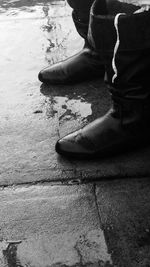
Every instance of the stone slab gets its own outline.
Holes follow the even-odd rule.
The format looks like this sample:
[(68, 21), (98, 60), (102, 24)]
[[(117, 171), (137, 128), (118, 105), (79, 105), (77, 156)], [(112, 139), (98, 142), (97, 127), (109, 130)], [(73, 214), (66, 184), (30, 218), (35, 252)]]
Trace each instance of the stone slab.
[(101, 226), (105, 234), (107, 244), (109, 253), (112, 255), (112, 259), (114, 266), (120, 267), (124, 267), (128, 266), (133, 267), (145, 267), (150, 265), (150, 205), (149, 207), (150, 199), (150, 180), (145, 178), (146, 179), (128, 179), (112, 181), (102, 182), (97, 185), (96, 195), (97, 197), (97, 202), (99, 209), (99, 215), (101, 223)]
[(48, 186), (50, 185), (41, 186), (37, 186), (8, 188), (0, 191), (0, 267), (7, 267), (17, 266), (28, 267), (65, 267), (74, 266), (95, 267), (112, 267), (111, 255), (108, 253), (104, 235), (100, 227), (93, 186)]

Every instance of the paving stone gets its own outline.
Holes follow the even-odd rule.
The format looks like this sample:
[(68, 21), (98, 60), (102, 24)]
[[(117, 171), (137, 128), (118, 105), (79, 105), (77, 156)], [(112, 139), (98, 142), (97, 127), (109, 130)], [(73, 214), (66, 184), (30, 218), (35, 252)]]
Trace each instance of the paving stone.
[(9, 189), (1, 190), (0, 195), (0, 257), (1, 267), (8, 266), (36, 267), (67, 266), (90, 266), (107, 267), (112, 266), (111, 255), (108, 253), (104, 235), (100, 227), (93, 186), (51, 186), (47, 186), (14, 187)]
[(150, 180), (147, 178), (143, 178), (139, 179), (131, 179), (121, 180), (102, 182), (97, 185), (97, 201), (99, 209), (99, 214), (101, 222), (101, 226), (105, 234), (107, 244), (109, 253), (111, 254), (114, 266), (119, 267), (124, 267), (128, 266), (133, 267), (145, 267), (150, 265), (150, 205), (149, 207), (150, 199)]

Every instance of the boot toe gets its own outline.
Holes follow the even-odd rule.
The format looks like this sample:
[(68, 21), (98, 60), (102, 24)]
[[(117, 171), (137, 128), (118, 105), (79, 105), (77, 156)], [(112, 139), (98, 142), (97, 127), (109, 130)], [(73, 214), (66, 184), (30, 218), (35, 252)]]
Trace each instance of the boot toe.
[(44, 82), (43, 73), (41, 70), (38, 75), (38, 79), (42, 82)]
[(39, 80), (44, 83), (57, 84), (63, 84), (65, 77), (63, 69), (61, 65), (63, 64), (60, 63), (58, 63), (52, 66), (48, 67), (47, 67), (40, 71), (38, 75)]
[(65, 155), (77, 155), (83, 153), (83, 151), (82, 147), (75, 142), (72, 142), (69, 137), (69, 140), (68, 137), (65, 137), (57, 141), (55, 148), (55, 149), (58, 154)]
[(38, 78), (41, 82), (46, 83), (53, 81), (53, 77), (51, 77), (52, 75), (52, 73), (49, 68), (44, 68), (46, 69), (41, 70), (38, 75)]
[(93, 150), (90, 149), (88, 145), (87, 147), (87, 141), (86, 139), (86, 144), (81, 132), (79, 131), (76, 132), (72, 133), (66, 136), (65, 137), (58, 140), (55, 147), (56, 152), (62, 155), (64, 155), (74, 157), (85, 157), (89, 155), (93, 155)]

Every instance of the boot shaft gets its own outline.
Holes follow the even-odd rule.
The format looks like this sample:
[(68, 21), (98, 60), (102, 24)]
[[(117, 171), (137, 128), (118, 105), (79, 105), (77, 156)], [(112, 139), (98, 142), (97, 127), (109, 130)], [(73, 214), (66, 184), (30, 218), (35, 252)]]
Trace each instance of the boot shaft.
[[(112, 98), (112, 116), (119, 118), (121, 124), (125, 127), (135, 129), (139, 128), (139, 123), (143, 127), (150, 124), (150, 49), (150, 12), (148, 11), (141, 13), (133, 14), (129, 15), (125, 14), (107, 15), (101, 15), (95, 3), (94, 3), (91, 9), (88, 37), (89, 42), (93, 47), (101, 56), (105, 65), (106, 75), (106, 79)], [(137, 128), (132, 125), (138, 125)]]
[(122, 90), (119, 94), (131, 93), (132, 97), (132, 90), (135, 91), (133, 95), (137, 94), (137, 98), (141, 94), (140, 90), (142, 90), (142, 94), (146, 90), (148, 82), (150, 83), (150, 18), (150, 11), (146, 12), (129, 15), (123, 14), (117, 14), (116, 16), (108, 15), (104, 16), (99, 14), (96, 5), (93, 5), (91, 10), (90, 21), (90, 25), (88, 34), (88, 38), (89, 42), (94, 49), (102, 56), (106, 69), (107, 76), (107, 80), (108, 84), (113, 86), (117, 89), (122, 88)]

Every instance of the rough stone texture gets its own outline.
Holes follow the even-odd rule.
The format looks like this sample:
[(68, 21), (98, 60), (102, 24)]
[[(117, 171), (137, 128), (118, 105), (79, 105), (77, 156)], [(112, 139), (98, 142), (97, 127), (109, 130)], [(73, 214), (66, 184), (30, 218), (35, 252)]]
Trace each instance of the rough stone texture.
[(26, 267), (77, 266), (90, 266), (107, 267), (112, 266), (111, 256), (108, 253), (104, 235), (100, 227), (93, 186), (73, 186), (69, 187), (61, 186), (33, 186), (21, 188), (5, 189), (0, 192), (0, 252), (0, 266), (15, 267)]
[(140, 151), (113, 158), (81, 162), (68, 160), (58, 156), (55, 152), (55, 143), (58, 138), (76, 129), (97, 117), (105, 113), (108, 109), (110, 102), (109, 96), (103, 81), (97, 81), (69, 86), (44, 86), (38, 81), (37, 76), (40, 69), (63, 59), (75, 53), (81, 49), (83, 42), (76, 32), (71, 17), (71, 10), (64, 1), (36, 1), (1, 1), (0, 6), (0, 28), (1, 36), (0, 49), (1, 53), (0, 68), (0, 78), (1, 82), (0, 93), (0, 112), (1, 116), (0, 135), (1, 135), (0, 142), (1, 151), (0, 158), (0, 185), (6, 185), (44, 181), (63, 181), (73, 179), (85, 180), (90, 179), (104, 179), (109, 177), (148, 176), (150, 173), (149, 163), (150, 151), (149, 147)]
[(150, 198), (150, 183), (149, 179), (143, 179), (131, 179), (111, 181), (107, 181), (107, 183), (98, 183), (96, 192), (98, 205), (99, 209), (99, 214), (102, 228), (104, 232), (108, 247), (108, 251), (112, 256), (114, 266), (119, 267), (124, 267), (128, 266), (133, 267), (143, 267), (150, 266)]

